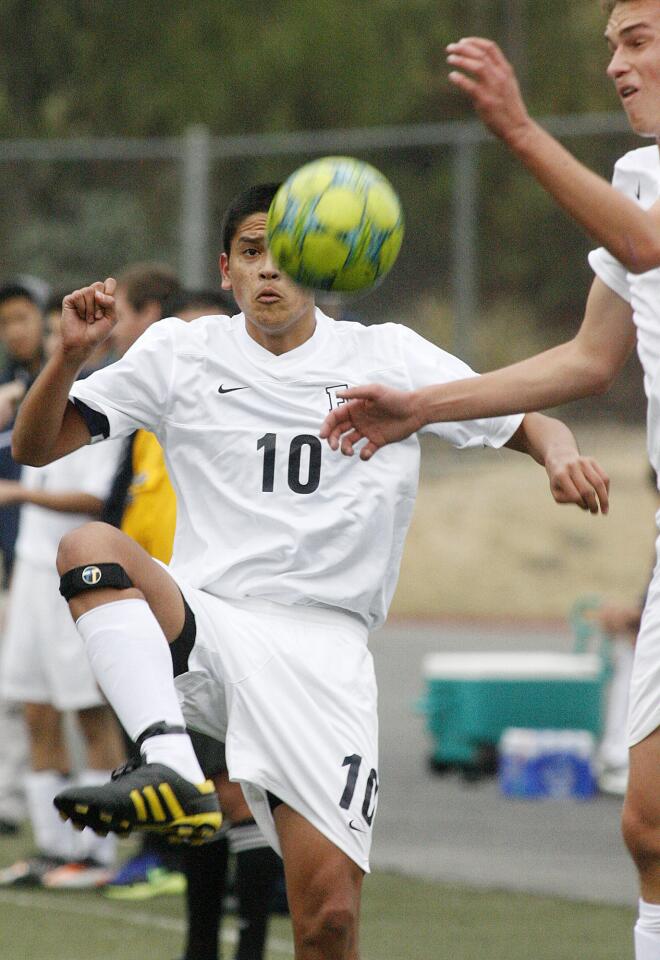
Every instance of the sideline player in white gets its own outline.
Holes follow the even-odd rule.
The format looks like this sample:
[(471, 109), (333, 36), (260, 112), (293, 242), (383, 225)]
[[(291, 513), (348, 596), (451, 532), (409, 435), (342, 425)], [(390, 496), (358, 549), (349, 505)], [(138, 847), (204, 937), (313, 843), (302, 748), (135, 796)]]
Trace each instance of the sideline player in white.
[[(55, 802), (76, 822), (121, 832), (141, 825), (200, 840), (214, 832), (220, 822), (212, 786), (204, 784), (183, 723), (225, 742), (229, 777), (240, 782), (258, 824), (284, 860), (298, 960), (357, 960), (360, 890), (368, 860), (378, 789), (376, 686), (366, 633), (383, 622), (394, 588), (418, 484), (419, 446), (416, 437), (387, 449), (379, 471), (332, 454), (318, 439), (319, 424), (341, 388), (371, 375), (402, 389), (470, 375), (468, 366), (399, 324), (372, 326), (332, 321), (315, 308), (313, 293), (297, 287), (276, 268), (265, 242), (267, 212), (278, 185), (250, 188), (232, 203), (223, 224), (222, 280), (243, 312), (234, 317), (208, 316), (187, 324), (173, 317), (151, 326), (119, 362), (74, 384), (75, 370), (114, 324), (114, 280), (94, 284), (64, 298), (64, 344), (26, 398), (14, 433), (18, 460), (44, 463), (101, 436), (121, 436), (141, 426), (153, 431), (162, 442), (178, 503), (173, 560), (167, 570), (115, 529), (93, 523), (63, 539), (57, 565), (97, 678), (132, 739), (141, 742), (145, 762), (100, 789), (64, 791)], [(546, 467), (555, 499), (606, 511), (608, 480), (593, 460), (579, 456), (572, 433), (557, 421), (535, 414), (433, 427), (430, 431), (460, 447), (506, 445), (527, 452)], [(184, 712), (174, 690), (171, 660), (163, 637), (184, 636), (190, 649), (189, 668), (176, 682)]]
[[(75, 711), (85, 747), (85, 767), (76, 773), (77, 782), (86, 786), (106, 782), (110, 770), (122, 760), (123, 749), (118, 727), (91, 673), (80, 638), (71, 621), (66, 604), (59, 595), (55, 560), (61, 536), (100, 514), (119, 460), (121, 442), (115, 441), (107, 445), (76, 452), (42, 468), (24, 467), (19, 481), (0, 480), (0, 504), (21, 503), (15, 563), (8, 596), (4, 641), (0, 666), (0, 689), (5, 699), (22, 705), (29, 735), (30, 768), (25, 777), (27, 809), (38, 853), (0, 871), (0, 886), (40, 884), (54, 888), (96, 886), (108, 880), (117, 849), (113, 837), (101, 838), (86, 829), (81, 835), (61, 821), (53, 807), (53, 797), (71, 782), (71, 762), (63, 725), (63, 711)], [(46, 340), (49, 355), (60, 343), (58, 314), (55, 329), (50, 328)]]
[[(452, 81), (471, 96), (483, 120), (522, 160), (558, 201), (606, 247), (591, 252), (589, 259), (596, 276), (589, 293), (583, 322), (575, 338), (546, 352), (480, 378), (403, 393), (378, 385), (350, 390), (343, 396), (354, 399), (330, 414), (320, 434), (349, 455), (360, 440), (360, 457), (368, 460), (382, 445), (401, 439), (430, 423), (545, 408), (607, 390), (637, 342), (647, 400), (648, 455), (656, 473), (660, 467), (660, 269), (647, 269), (658, 264), (660, 170), (660, 0), (609, 0), (606, 36), (612, 55), (608, 69), (634, 131), (655, 139), (656, 144), (627, 153), (615, 166), (613, 189), (583, 166), (528, 117), (513, 70), (494, 43), (477, 37), (463, 40), (448, 47)], [(659, 960), (660, 944), (660, 561), (648, 592), (635, 652), (628, 719), (630, 754), (629, 782), (623, 813), (623, 835), (639, 872), (641, 896), (635, 938), (636, 960)]]

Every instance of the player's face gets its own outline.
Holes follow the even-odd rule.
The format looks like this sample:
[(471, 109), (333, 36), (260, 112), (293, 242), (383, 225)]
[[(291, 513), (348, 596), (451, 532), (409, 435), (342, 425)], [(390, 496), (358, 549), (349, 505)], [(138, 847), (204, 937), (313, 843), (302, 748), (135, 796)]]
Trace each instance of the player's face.
[(17, 296), (5, 301), (0, 306), (0, 340), (4, 345), (11, 358), (22, 363), (31, 363), (41, 356), (43, 337), (43, 324), (41, 311), (29, 298), (21, 296)]
[(232, 291), (235, 301), (245, 316), (248, 333), (261, 345), (275, 353), (288, 351), (306, 340), (314, 331), (314, 294), (297, 286), (276, 266), (269, 252), (266, 240), (267, 213), (252, 213), (239, 223), (231, 243), (229, 257), (224, 252), (219, 259), (223, 289)]
[(616, 4), (606, 28), (606, 35), (612, 54), (607, 73), (613, 81), (632, 127), (638, 134), (660, 138), (660, 3), (656, 0), (630, 0)]

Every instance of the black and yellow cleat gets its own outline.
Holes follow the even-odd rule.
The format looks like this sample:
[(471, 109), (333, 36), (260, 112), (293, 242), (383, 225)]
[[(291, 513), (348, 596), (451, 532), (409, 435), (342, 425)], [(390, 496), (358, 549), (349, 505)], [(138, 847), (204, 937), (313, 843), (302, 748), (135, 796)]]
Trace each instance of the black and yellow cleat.
[(93, 787), (73, 787), (60, 792), (53, 800), (62, 818), (71, 821), (76, 828), (89, 827), (98, 834), (105, 835), (110, 832), (125, 835), (138, 828), (160, 833), (172, 842), (182, 842), (198, 845), (215, 839), (223, 821), (213, 783), (209, 779), (200, 784), (193, 784), (165, 765), (145, 763), (135, 767), (130, 764), (116, 771), (108, 783)]

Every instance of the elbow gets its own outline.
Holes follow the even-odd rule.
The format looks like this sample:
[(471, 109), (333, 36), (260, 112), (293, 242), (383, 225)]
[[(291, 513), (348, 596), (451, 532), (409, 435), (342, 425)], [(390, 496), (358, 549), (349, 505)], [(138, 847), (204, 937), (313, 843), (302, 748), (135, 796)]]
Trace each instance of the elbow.
[(640, 244), (629, 244), (629, 249), (627, 255), (620, 260), (626, 268), (633, 274), (641, 274), (656, 268), (660, 266), (660, 237), (653, 236), (646, 239), (644, 243)]
[(25, 445), (20, 442), (20, 438), (13, 436), (11, 446), (11, 454), (13, 459), (21, 465), (39, 467), (46, 465), (49, 461), (43, 457), (39, 457), (29, 450)]
[(611, 371), (609, 368), (601, 367), (603, 368), (596, 368), (591, 370), (588, 385), (589, 387), (587, 395), (601, 395), (606, 393), (610, 388), (616, 378), (616, 372)]

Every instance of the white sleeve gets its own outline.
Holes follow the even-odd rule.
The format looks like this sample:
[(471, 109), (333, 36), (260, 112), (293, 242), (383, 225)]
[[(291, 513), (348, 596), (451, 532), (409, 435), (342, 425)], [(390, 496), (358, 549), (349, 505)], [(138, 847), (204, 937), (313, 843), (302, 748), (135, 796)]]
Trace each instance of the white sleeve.
[[(410, 383), (412, 389), (478, 376), (467, 364), (423, 338), (407, 327), (401, 326), (401, 347)], [(434, 434), (460, 448), (483, 446), (498, 448), (505, 444), (517, 430), (523, 418), (523, 413), (508, 416), (447, 423), (433, 423), (424, 427), (421, 432)]]
[(628, 271), (609, 251), (602, 247), (589, 252), (588, 257), (589, 264), (594, 272), (606, 285), (629, 304), (631, 300), (631, 295)]
[(160, 424), (167, 413), (175, 364), (174, 325), (183, 321), (171, 318), (153, 323), (119, 361), (92, 373), (89, 377), (75, 382), (70, 392), (70, 399), (80, 401), (107, 418), (110, 437), (126, 436), (141, 427), (158, 434)]

